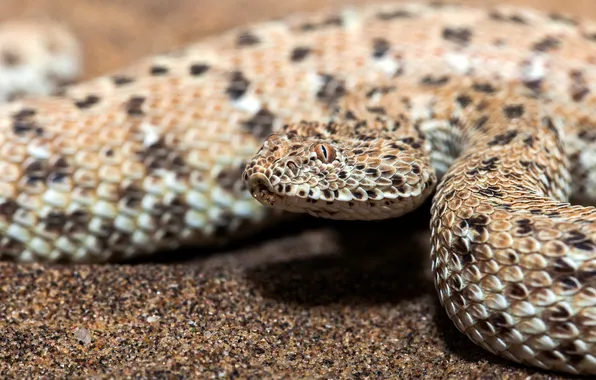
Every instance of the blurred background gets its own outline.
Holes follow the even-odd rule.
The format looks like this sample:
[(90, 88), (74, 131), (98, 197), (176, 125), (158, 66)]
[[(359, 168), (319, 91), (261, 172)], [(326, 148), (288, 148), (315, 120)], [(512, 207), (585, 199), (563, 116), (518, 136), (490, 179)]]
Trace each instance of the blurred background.
[[(296, 0), (289, 1), (271, 0), (0, 0), (0, 21), (17, 17), (38, 18), (48, 18), (66, 23), (83, 43), (85, 58), (85, 78), (116, 69), (144, 55), (170, 50), (201, 37), (222, 31), (228, 28), (248, 23), (282, 16), (292, 12), (314, 10), (329, 6), (379, 2), (379, 0)], [(571, 1), (551, 0), (460, 0), (455, 2), (485, 6), (504, 3), (526, 6), (596, 18), (596, 6), (594, 0), (575, 0)]]

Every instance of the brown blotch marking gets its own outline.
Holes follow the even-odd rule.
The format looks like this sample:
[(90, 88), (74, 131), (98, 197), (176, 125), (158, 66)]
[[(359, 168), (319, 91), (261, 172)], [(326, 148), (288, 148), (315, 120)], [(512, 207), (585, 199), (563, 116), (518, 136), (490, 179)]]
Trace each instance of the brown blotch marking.
[(564, 290), (567, 291), (574, 291), (580, 289), (581, 286), (579, 282), (575, 277), (570, 276), (564, 278), (560, 280), (561, 285), (562, 285)]
[(272, 133), (275, 120), (276, 116), (266, 108), (261, 108), (253, 117), (243, 122), (242, 124), (244, 128), (250, 131), (250, 133), (260, 139), (266, 138), (268, 136)]
[(321, 88), (316, 92), (316, 98), (326, 103), (334, 103), (346, 94), (347, 92), (344, 81), (335, 77), (335, 76), (329, 74), (319, 73), (319, 75), (323, 81)]
[(456, 237), (452, 244), (452, 247), (454, 251), (458, 256), (462, 256), (469, 255), (470, 251), (470, 242), (465, 239), (461, 237)]
[(518, 118), (524, 115), (525, 109), (523, 105), (524, 104), (517, 104), (515, 105), (509, 105), (505, 106), (503, 110), (506, 117), (510, 119)]
[(306, 47), (295, 47), (292, 51), (290, 55), (290, 60), (294, 62), (300, 62), (304, 60), (312, 51), (310, 48)]
[(503, 194), (499, 187), (495, 186), (489, 186), (485, 189), (477, 189), (477, 192), (482, 195), (486, 197), (499, 197), (499, 198), (503, 196)]
[(474, 83), (472, 86), (473, 89), (478, 92), (490, 94), (494, 93), (497, 89), (489, 83)]
[(563, 23), (574, 26), (578, 25), (577, 21), (568, 15), (560, 14), (562, 13), (557, 13), (553, 12), (548, 15), (549, 18), (553, 21)]
[(57, 210), (53, 210), (48, 213), (48, 215), (40, 220), (45, 224), (46, 230), (53, 232), (60, 233), (64, 228), (68, 220), (67, 216), (64, 212)]
[(138, 152), (137, 153), (137, 157), (149, 171), (159, 170), (158, 169), (170, 170), (181, 174), (188, 171), (185, 165), (184, 159), (180, 155), (174, 148), (168, 146), (165, 143), (163, 138), (159, 138), (155, 143)]
[(442, 38), (448, 41), (450, 41), (463, 46), (468, 45), (472, 37), (472, 31), (468, 28), (444, 28), (442, 32)]
[(456, 98), (456, 101), (462, 108), (466, 108), (468, 105), (472, 103), (472, 99), (470, 96), (466, 95), (460, 95)]
[(514, 283), (508, 287), (510, 296), (511, 296), (519, 300), (527, 299), (528, 295), (528, 291), (524, 284)]
[(390, 93), (396, 91), (396, 87), (394, 86), (381, 86), (379, 87), (375, 87), (367, 91), (368, 92), (364, 95), (368, 98), (370, 98), (373, 96), (377, 94), (382, 94), (382, 95)]
[(568, 232), (566, 237), (562, 240), (567, 244), (577, 249), (587, 251), (593, 251), (596, 247), (595, 243), (590, 238), (580, 231), (576, 230), (573, 230)]
[(24, 173), (26, 176), (28, 184), (33, 184), (40, 181), (46, 181), (50, 183), (61, 183), (70, 173), (70, 166), (66, 158), (60, 157), (51, 162), (35, 160), (30, 162), (24, 169)]
[(210, 66), (206, 64), (196, 63), (192, 64), (189, 68), (189, 74), (193, 76), (199, 76), (203, 74), (209, 70)]
[(578, 137), (583, 140), (587, 142), (595, 142), (596, 140), (596, 130), (582, 130), (578, 133)]
[(530, 220), (528, 219), (522, 219), (517, 221), (518, 229), (517, 227), (516, 234), (519, 235), (526, 235), (530, 234), (533, 230), (533, 228)]
[(87, 95), (84, 99), (76, 101), (75, 102), (75, 106), (80, 109), (87, 109), (98, 103), (100, 100), (99, 96), (91, 94), (92, 95)]
[(239, 46), (253, 46), (258, 44), (261, 42), (260, 38), (251, 32), (249, 31), (243, 31), (243, 32), (239, 34), (236, 42), (238, 47)]
[(13, 122), (12, 126), (13, 128), (13, 132), (18, 135), (22, 135), (28, 132), (34, 131), (38, 136), (43, 134), (43, 128), (37, 125), (37, 124), (33, 118), (36, 114), (36, 110), (31, 108), (24, 108), (12, 115)]
[(532, 50), (536, 51), (537, 52), (546, 52), (554, 50), (560, 47), (562, 41), (557, 38), (550, 36), (548, 36), (537, 42), (532, 45)]
[(0, 54), (0, 60), (4, 66), (13, 67), (14, 67), (22, 63), (22, 57), (21, 57), (16, 53), (10, 50), (6, 49), (4, 49)]
[(133, 95), (127, 101), (125, 105), (125, 108), (128, 115), (133, 116), (139, 116), (144, 115), (142, 108), (143, 103), (145, 102), (145, 98), (141, 96), (137, 96)]
[(332, 16), (319, 23), (308, 22), (303, 24), (299, 26), (299, 29), (303, 31), (313, 31), (319, 29), (330, 27), (338, 27), (343, 25), (342, 19), (338, 16)]
[(405, 19), (414, 17), (414, 14), (405, 10), (399, 9), (391, 12), (380, 12), (376, 14), (377, 19), (384, 21), (388, 21), (398, 19)]
[(375, 38), (373, 41), (373, 57), (376, 59), (382, 58), (385, 54), (389, 51), (390, 47), (389, 41), (383, 38)]
[(237, 100), (243, 96), (247, 91), (250, 85), (250, 81), (246, 78), (242, 72), (238, 71), (231, 72), (230, 82), (226, 89), (226, 94), (233, 100)]
[(132, 83), (134, 82), (134, 78), (129, 76), (120, 75), (116, 75), (111, 78), (113, 83), (117, 86), (121, 86)]
[(121, 200), (127, 208), (132, 209), (138, 209), (141, 205), (142, 200), (144, 196), (144, 192), (141, 188), (134, 184), (129, 184), (125, 188), (121, 190), (120, 197)]
[(489, 317), (488, 320), (492, 324), (499, 329), (501, 329), (511, 327), (511, 325), (507, 322), (507, 318), (501, 313), (497, 313)]
[(523, 25), (527, 25), (528, 24), (526, 20), (521, 16), (519, 15), (515, 15), (507, 16), (500, 12), (495, 10), (496, 11), (492, 11), (489, 15), (489, 18), (495, 21), (504, 22), (511, 22), (517, 24)]
[(495, 136), (493, 140), (488, 143), (488, 146), (493, 146), (500, 145), (502, 146), (511, 143), (519, 133), (515, 130), (510, 130), (502, 134)]
[(575, 272), (575, 268), (564, 258), (558, 258), (555, 262), (553, 266), (553, 270), (558, 273), (560, 273), (571, 274)]
[(150, 74), (154, 76), (158, 76), (165, 75), (169, 73), (169, 68), (165, 66), (161, 65), (154, 65), (150, 67), (149, 72)]
[(242, 179), (242, 175), (244, 171), (246, 164), (242, 163), (235, 167), (228, 167), (224, 169), (219, 172), (216, 178), (217, 183), (225, 190), (229, 192), (243, 192), (246, 188), (246, 184)]
[(529, 136), (525, 138), (524, 137), (523, 143), (529, 147), (533, 148), (536, 140), (537, 139), (533, 136)]
[(385, 115), (386, 113), (386, 109), (383, 107), (367, 107), (367, 111), (374, 114), (378, 114)]
[(12, 218), (13, 216), (16, 212), (19, 207), (18, 203), (11, 199), (7, 199), (2, 203), (0, 205), (0, 216), (7, 218)]
[(589, 86), (587, 81), (582, 70), (573, 70), (568, 74), (572, 82), (569, 89), (571, 97), (575, 102), (581, 102), (590, 92)]
[(437, 77), (432, 76), (430, 75), (426, 75), (428, 76), (424, 76), (421, 80), (420, 83), (424, 85), (435, 86), (441, 86), (447, 84), (449, 81), (449, 76), (445, 75)]

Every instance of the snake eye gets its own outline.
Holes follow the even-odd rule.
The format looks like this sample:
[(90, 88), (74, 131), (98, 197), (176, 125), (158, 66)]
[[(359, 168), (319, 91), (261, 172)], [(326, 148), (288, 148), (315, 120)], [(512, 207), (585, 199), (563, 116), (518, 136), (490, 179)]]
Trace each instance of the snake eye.
[(334, 147), (328, 144), (322, 143), (324, 144), (318, 144), (314, 147), (314, 151), (316, 154), (318, 159), (325, 163), (331, 163), (336, 157), (336, 151)]

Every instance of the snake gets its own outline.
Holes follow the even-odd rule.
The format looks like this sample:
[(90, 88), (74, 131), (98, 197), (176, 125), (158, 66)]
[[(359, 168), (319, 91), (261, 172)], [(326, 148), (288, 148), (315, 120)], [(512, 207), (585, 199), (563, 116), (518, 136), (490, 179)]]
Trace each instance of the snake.
[(479, 9), (457, 4), (401, 2), (324, 9), (238, 27), (179, 48), (142, 59), (122, 69), (80, 82), (74, 80), (80, 70), (80, 46), (58, 27), (14, 24), (0, 29), (0, 131), (0, 258), (20, 262), (73, 263), (107, 262), (135, 258), (186, 245), (207, 246), (221, 244), (298, 215), (345, 220), (377, 220), (401, 217), (431, 199), (431, 265), (437, 296), (456, 328), (485, 350), (515, 362), (542, 369), (577, 374), (596, 374), (596, 112), (596, 23), (571, 16), (506, 5)]

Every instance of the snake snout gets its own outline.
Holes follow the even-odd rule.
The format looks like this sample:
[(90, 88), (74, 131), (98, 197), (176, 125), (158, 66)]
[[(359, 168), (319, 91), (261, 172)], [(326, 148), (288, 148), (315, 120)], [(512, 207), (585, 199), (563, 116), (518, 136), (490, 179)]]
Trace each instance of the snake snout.
[(273, 187), (267, 176), (261, 173), (254, 173), (248, 177), (247, 184), (248, 188), (253, 198), (254, 198), (261, 203), (268, 206), (273, 206), (275, 202), (276, 198)]

